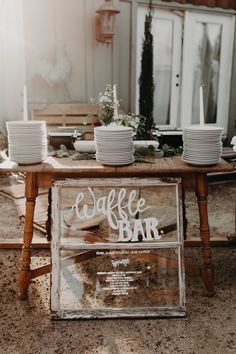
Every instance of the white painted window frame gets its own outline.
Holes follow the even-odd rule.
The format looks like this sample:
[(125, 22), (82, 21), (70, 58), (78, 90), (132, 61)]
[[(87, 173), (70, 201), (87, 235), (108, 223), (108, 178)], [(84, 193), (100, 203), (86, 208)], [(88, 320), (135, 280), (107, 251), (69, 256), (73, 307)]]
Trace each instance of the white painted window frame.
[(184, 32), (183, 59), (182, 89), (181, 100), (181, 128), (191, 125), (192, 113), (192, 103), (193, 81), (193, 57), (194, 53), (193, 46), (194, 46), (193, 37), (196, 24), (198, 21), (209, 23), (222, 24), (222, 36), (220, 60), (219, 85), (218, 88), (217, 111), (217, 120), (215, 124), (210, 124), (213, 125), (222, 126), (225, 134), (227, 132), (229, 108), (231, 77), (232, 68), (233, 50), (234, 30), (235, 20), (234, 16), (222, 14), (221, 15), (215, 14), (195, 13), (187, 11), (185, 15)]
[[(164, 125), (155, 124), (157, 128), (164, 129), (177, 129), (178, 124), (179, 104), (180, 89), (181, 67), (181, 50), (182, 24), (182, 20), (176, 15), (172, 13), (165, 10), (158, 9), (157, 11), (153, 13), (153, 23), (157, 19), (169, 20), (173, 22), (172, 54), (172, 63), (171, 86), (170, 109), (170, 125)], [(140, 5), (138, 9), (137, 18), (137, 46), (136, 69), (137, 74), (136, 79), (136, 107), (135, 111), (138, 112), (139, 110), (138, 104), (139, 98), (139, 76), (141, 65), (141, 57), (144, 27), (145, 15), (148, 11), (147, 6)], [(154, 92), (154, 101), (155, 99), (155, 95), (158, 95), (158, 90), (161, 90), (157, 82), (157, 88)], [(177, 73), (180, 76), (177, 79)], [(142, 8), (141, 12), (139, 10)]]

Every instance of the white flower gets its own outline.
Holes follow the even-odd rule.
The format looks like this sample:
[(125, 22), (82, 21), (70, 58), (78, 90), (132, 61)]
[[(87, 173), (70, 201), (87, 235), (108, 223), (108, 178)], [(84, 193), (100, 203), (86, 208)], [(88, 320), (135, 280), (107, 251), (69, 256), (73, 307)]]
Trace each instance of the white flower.
[(102, 94), (99, 98), (99, 103), (106, 101), (107, 101), (107, 97), (106, 96), (102, 96)]

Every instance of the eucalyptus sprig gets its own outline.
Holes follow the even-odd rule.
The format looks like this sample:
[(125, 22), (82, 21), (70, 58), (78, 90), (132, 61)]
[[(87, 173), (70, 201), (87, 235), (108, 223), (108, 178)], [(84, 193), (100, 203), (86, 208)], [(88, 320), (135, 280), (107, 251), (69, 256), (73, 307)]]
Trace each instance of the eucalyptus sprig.
[(165, 157), (171, 156), (182, 155), (183, 151), (183, 147), (181, 146), (180, 146), (176, 148), (174, 148), (174, 147), (167, 144), (163, 144), (161, 149), (162, 149), (163, 152)]
[(69, 157), (73, 160), (86, 160), (95, 159), (95, 154), (92, 152), (86, 152), (81, 153), (73, 150), (68, 150), (66, 146), (62, 144), (60, 145), (60, 149), (56, 149), (50, 145), (48, 150), (49, 150), (48, 154), (49, 156), (53, 156), (59, 158), (65, 157)]

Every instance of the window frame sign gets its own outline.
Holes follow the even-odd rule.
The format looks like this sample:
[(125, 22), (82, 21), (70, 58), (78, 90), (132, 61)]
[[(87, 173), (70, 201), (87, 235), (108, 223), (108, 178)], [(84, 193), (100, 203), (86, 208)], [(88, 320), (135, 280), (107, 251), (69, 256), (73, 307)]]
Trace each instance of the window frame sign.
[(180, 179), (173, 178), (166, 180), (154, 178), (123, 178), (97, 179), (89, 178), (58, 181), (54, 182), (52, 188), (52, 232), (51, 251), (52, 261), (51, 284), (51, 318), (56, 319), (135, 317), (182, 317), (186, 315), (185, 292), (185, 278), (183, 252), (182, 210), (181, 183)]

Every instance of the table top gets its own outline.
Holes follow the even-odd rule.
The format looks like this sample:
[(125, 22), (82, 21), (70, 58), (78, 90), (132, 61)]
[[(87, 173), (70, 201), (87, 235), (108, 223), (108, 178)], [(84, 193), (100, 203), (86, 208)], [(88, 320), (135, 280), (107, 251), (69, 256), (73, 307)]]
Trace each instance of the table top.
[(183, 162), (180, 156), (174, 156), (159, 159), (152, 157), (146, 157), (140, 162), (136, 162), (132, 164), (124, 166), (105, 166), (95, 160), (73, 160), (70, 158), (62, 158), (48, 157), (46, 160), (39, 164), (33, 165), (19, 165), (12, 161), (6, 160), (0, 164), (0, 172), (21, 172), (25, 173), (29, 172), (42, 173), (66, 173), (84, 175), (98, 175), (102, 177), (111, 175), (132, 176), (148, 175), (167, 174), (183, 174), (204, 173), (227, 172), (233, 171), (234, 167), (223, 159), (222, 158), (218, 164), (211, 166), (193, 166)]

